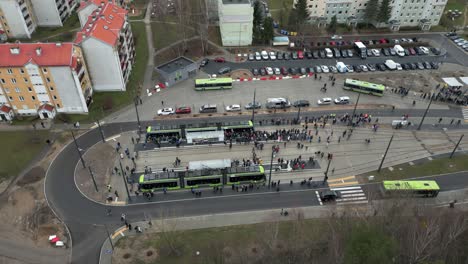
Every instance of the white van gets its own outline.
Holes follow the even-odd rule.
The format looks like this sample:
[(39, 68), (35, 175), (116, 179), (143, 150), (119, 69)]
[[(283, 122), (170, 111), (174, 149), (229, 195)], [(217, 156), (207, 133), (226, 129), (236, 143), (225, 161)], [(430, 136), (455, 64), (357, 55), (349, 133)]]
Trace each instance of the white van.
[(385, 63), (385, 67), (386, 65), (388, 69), (392, 70), (396, 70), (397, 68), (397, 67), (396, 63), (392, 60), (386, 60)]
[(291, 104), (287, 99), (283, 98), (268, 98), (266, 104), (266, 108), (271, 109), (279, 109), (288, 108), (292, 105)]
[(199, 110), (200, 113), (213, 113), (217, 112), (217, 105), (215, 104), (204, 104), (206, 105), (202, 105)]
[(403, 57), (405, 56), (405, 53), (403, 47), (400, 45), (396, 45), (395, 44), (394, 49), (396, 52), (398, 56)]
[(343, 73), (349, 72), (348, 71), (348, 69), (346, 65), (342, 62), (337, 62), (336, 67), (338, 71), (338, 72)]
[(348, 104), (350, 102), (350, 98), (346, 96), (341, 96), (343, 97), (339, 97), (334, 100), (334, 103), (337, 104)]
[(329, 48), (325, 48), (326, 57), (329, 58), (333, 58), (333, 53), (331, 49)]
[(268, 60), (269, 58), (268, 52), (266, 51), (262, 51), (261, 54), (263, 60)]

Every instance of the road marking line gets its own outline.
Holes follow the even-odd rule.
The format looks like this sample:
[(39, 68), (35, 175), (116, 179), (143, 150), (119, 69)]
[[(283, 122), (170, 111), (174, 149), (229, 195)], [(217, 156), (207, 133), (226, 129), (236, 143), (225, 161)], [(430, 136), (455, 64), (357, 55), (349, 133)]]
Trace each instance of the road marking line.
[(348, 198), (336, 199), (336, 202), (342, 202), (353, 201), (364, 200), (368, 198), (364, 197), (356, 197), (354, 198)]
[(348, 186), (352, 186), (360, 184), (356, 181), (352, 181), (352, 182), (335, 183), (329, 184), (330, 187), (335, 187)]
[(116, 135), (112, 137), (108, 138), (105, 140), (106, 142), (112, 140), (117, 141), (115, 139), (120, 137), (122, 135), (119, 134), (117, 135)]
[(357, 201), (348, 201), (341, 204), (359, 204), (368, 203), (368, 201), (366, 200), (361, 200)]
[(128, 229), (126, 226), (124, 226), (120, 228), (113, 234), (112, 234), (111, 238), (114, 239), (119, 235), (123, 235), (122, 233)]
[(341, 191), (339, 192), (343, 194), (347, 194), (350, 193), (348, 194), (359, 193), (363, 193), (363, 191), (361, 190), (349, 190), (347, 191)]
[(345, 177), (339, 178), (328, 180), (328, 182), (332, 182), (341, 181), (349, 179), (353, 179), (356, 177), (354, 176), (349, 176)]
[(362, 190), (360, 186), (352, 186), (348, 187), (334, 188), (332, 188), (330, 189), (336, 191), (349, 190), (355, 190), (360, 189)]
[(317, 198), (321, 206), (322, 204), (323, 206), (323, 203), (320, 198), (319, 192), (317, 191), (315, 191)]
[(357, 193), (353, 194), (348, 194), (341, 196), (345, 198), (351, 197), (349, 198), (356, 197), (362, 197), (364, 196), (365, 198), (365, 194), (363, 193)]

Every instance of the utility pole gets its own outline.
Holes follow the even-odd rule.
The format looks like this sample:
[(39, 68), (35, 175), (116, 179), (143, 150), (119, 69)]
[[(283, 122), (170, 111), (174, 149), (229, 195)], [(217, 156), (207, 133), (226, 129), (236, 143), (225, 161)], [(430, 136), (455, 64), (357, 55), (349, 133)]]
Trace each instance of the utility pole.
[(74, 131), (70, 130), (71, 133), (75, 144), (77, 150), (79, 154), (80, 158), (83, 168), (86, 168), (86, 165), (84, 160), (82, 156), (82, 154), (77, 142), (73, 132)]
[(378, 170), (378, 172), (380, 172), (382, 167), (387, 154), (389, 150), (391, 144), (394, 137), (394, 134), (392, 134), (391, 138), (385, 152), (380, 164)]
[(92, 171), (91, 166), (88, 166), (89, 172), (93, 182), (96, 192), (100, 192), (98, 190), (97, 183), (96, 183), (94, 175)]
[(270, 164), (269, 177), (268, 186), (270, 189), (271, 185), (272, 169), (273, 163), (274, 153), (275, 153), (274, 149), (274, 145), (273, 144), (272, 151)]
[(98, 126), (100, 133), (103, 143), (105, 143), (105, 139), (103, 131), (98, 118), (97, 120), (96, 118), (96, 122)]
[(323, 183), (324, 184), (327, 182), (328, 178), (328, 173), (331, 162), (332, 159), (329, 159), (328, 162), (327, 168), (324, 174), (324, 178)]
[(358, 97), (354, 107), (352, 115), (350, 120), (348, 126), (352, 125), (353, 120), (356, 110), (360, 97), (360, 95), (362, 94), (358, 93)]
[(107, 227), (108, 226), (104, 224), (105, 229), (109, 239), (113, 252), (115, 250), (114, 247), (113, 240), (112, 242), (112, 237), (111, 237)]
[(450, 160), (452, 158), (455, 152), (464, 136), (464, 135), (463, 133), (460, 137), (460, 138), (452, 152), (450, 156)]
[(141, 125), (139, 115), (137, 104), (138, 104), (138, 98), (139, 97), (135, 96), (134, 103), (137, 118), (138, 126), (138, 136), (139, 134), (138, 138), (140, 138), (141, 132)]
[(255, 128), (255, 115), (256, 99), (256, 88), (254, 91), (253, 103), (252, 112), (252, 119), (251, 117), (252, 121), (253, 129)]
[(433, 100), (433, 96), (431, 96), (429, 103), (427, 107), (420, 123), (417, 129), (418, 130), (420, 130), (422, 125), (429, 110), (431, 104)]
[(124, 183), (125, 188), (127, 193), (128, 199), (130, 201), (131, 201), (130, 192), (129, 194), (128, 186), (125, 176), (125, 170), (124, 172), (120, 159), (119, 162), (120, 167), (122, 175), (122, 176)]

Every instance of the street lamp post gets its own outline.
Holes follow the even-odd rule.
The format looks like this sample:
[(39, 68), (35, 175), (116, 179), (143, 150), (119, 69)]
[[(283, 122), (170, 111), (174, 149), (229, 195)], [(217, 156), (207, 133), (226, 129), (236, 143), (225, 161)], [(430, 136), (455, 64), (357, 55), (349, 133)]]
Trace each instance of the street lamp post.
[(86, 168), (86, 165), (84, 159), (83, 160), (82, 154), (77, 142), (73, 132), (74, 131), (70, 130), (71, 133), (74, 141), (74, 143), (79, 154), (80, 158), (83, 168)]
[(378, 170), (378, 172), (380, 172), (382, 167), (387, 154), (389, 150), (391, 144), (394, 137), (394, 134), (392, 134), (391, 138), (385, 152), (380, 164)]
[(460, 138), (452, 152), (450, 156), (450, 160), (452, 158), (455, 152), (464, 136), (464, 135), (463, 133), (460, 137)]
[(138, 125), (138, 138), (140, 138), (141, 132), (141, 125), (139, 115), (137, 104), (138, 104), (138, 100), (137, 96), (135, 96), (134, 103), (137, 119)]
[(420, 123), (417, 129), (418, 130), (420, 130), (422, 125), (429, 110), (431, 104), (433, 100), (433, 96), (431, 96), (430, 99), (429, 103), (427, 107)]
[(360, 97), (360, 95), (362, 94), (358, 93), (358, 97), (355, 104), (351, 118), (349, 122), (348, 126), (352, 125), (353, 120), (356, 110)]
[(331, 162), (331, 158), (330, 160), (329, 158), (327, 168), (324, 174), (324, 178), (323, 183), (324, 184), (327, 182), (328, 178), (328, 173)]
[(97, 184), (95, 179), (94, 174), (92, 171), (91, 166), (88, 166), (89, 172), (93, 182), (96, 192), (100, 192), (98, 190)]
[(274, 153), (275, 153), (274, 149), (274, 145), (273, 144), (272, 151), (270, 164), (269, 177), (268, 186), (270, 189), (271, 185), (272, 169), (273, 163)]
[(100, 123), (99, 119), (96, 119), (96, 122), (98, 126), (100, 133), (103, 143), (105, 143), (105, 139), (103, 131), (101, 126)]
[(255, 126), (255, 115), (256, 99), (256, 88), (254, 91), (253, 103), (252, 112), (252, 118), (251, 118), (252, 120), (253, 130)]
[(128, 200), (131, 201), (130, 193), (129, 192), (126, 179), (125, 178), (125, 171), (124, 171), (120, 160), (119, 159), (119, 163), (121, 171), (124, 184), (126, 191), (127, 192)]
[(301, 110), (301, 106), (299, 104), (298, 108), (297, 117), (297, 123), (299, 124)]

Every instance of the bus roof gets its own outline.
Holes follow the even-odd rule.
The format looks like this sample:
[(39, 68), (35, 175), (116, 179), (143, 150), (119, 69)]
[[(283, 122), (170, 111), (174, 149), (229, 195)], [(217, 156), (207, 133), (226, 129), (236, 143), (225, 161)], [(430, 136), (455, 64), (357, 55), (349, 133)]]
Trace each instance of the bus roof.
[(195, 82), (197, 84), (206, 84), (211, 83), (209, 84), (226, 83), (232, 83), (232, 78), (213, 78), (209, 79), (196, 79)]
[(356, 80), (352, 79), (346, 79), (345, 82), (345, 84), (350, 84), (359, 86), (363, 87), (370, 88), (383, 91), (385, 90), (385, 86), (380, 84), (376, 84), (363, 81)]
[(440, 188), (437, 183), (436, 181), (383, 181), (383, 185), (385, 190), (440, 190)]

